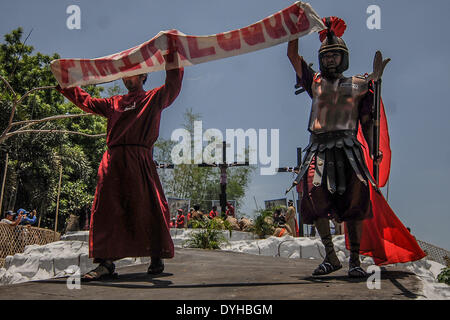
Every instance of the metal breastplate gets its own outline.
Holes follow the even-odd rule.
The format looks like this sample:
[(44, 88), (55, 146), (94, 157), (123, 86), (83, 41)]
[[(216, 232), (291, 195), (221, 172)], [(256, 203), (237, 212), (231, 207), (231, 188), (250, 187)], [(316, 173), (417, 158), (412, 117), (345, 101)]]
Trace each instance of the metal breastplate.
[(356, 77), (347, 78), (343, 77), (335, 80), (328, 80), (316, 74), (312, 86), (313, 99), (309, 123), (309, 131), (316, 133), (320, 133), (341, 130), (357, 130), (359, 114), (359, 105), (362, 98), (368, 91), (368, 82), (362, 77)]

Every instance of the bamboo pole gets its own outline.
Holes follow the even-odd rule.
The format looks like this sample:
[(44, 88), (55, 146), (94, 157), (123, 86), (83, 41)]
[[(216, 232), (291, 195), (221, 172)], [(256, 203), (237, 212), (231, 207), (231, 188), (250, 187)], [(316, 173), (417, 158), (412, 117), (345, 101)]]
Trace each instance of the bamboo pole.
[(59, 205), (60, 193), (61, 189), (62, 171), (62, 165), (60, 162), (60, 169), (59, 180), (58, 189), (57, 200), (56, 209), (55, 220), (54, 235), (54, 239), (55, 241), (57, 231), (58, 219)]
[(9, 153), (7, 153), (6, 156), (4, 172), (2, 184), (0, 200), (0, 216), (2, 216), (3, 212), (2, 213), (3, 205), (4, 189), (6, 180), (8, 164), (9, 157)]

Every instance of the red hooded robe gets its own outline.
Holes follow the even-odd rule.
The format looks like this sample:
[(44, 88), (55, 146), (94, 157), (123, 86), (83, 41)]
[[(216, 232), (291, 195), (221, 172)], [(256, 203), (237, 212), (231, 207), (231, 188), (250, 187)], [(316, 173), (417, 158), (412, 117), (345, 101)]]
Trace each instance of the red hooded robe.
[(101, 259), (118, 259), (126, 257), (135, 257), (150, 256), (164, 258), (173, 258), (174, 248), (169, 229), (169, 210), (152, 155), (152, 148), (159, 135), (159, 128), (162, 110), (170, 105), (180, 92), (184, 69), (166, 71), (166, 81), (163, 86), (147, 91), (132, 92), (126, 95), (116, 96), (104, 99), (93, 98), (79, 87), (62, 89), (58, 87), (59, 91), (84, 111), (106, 117), (108, 121), (106, 142), (108, 147), (102, 158), (98, 171), (98, 181), (92, 208), (89, 238), (89, 255), (96, 263)]

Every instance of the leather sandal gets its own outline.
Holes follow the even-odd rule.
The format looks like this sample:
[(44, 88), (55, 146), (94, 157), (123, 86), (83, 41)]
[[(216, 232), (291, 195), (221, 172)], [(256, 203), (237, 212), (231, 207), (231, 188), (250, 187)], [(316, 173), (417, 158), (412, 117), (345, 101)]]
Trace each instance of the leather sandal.
[(354, 266), (356, 267), (350, 267), (348, 272), (348, 276), (351, 278), (368, 278), (369, 276), (370, 275), (359, 266)]
[(81, 281), (85, 282), (94, 281), (106, 280), (110, 279), (114, 279), (118, 277), (118, 274), (114, 272), (115, 270), (115, 265), (113, 264), (109, 265), (102, 263), (94, 269), (90, 271), (82, 276)]
[(339, 265), (335, 266), (328, 262), (323, 262), (314, 270), (313, 274), (314, 276), (319, 275), (324, 275), (329, 274), (338, 270), (342, 268), (342, 265)]

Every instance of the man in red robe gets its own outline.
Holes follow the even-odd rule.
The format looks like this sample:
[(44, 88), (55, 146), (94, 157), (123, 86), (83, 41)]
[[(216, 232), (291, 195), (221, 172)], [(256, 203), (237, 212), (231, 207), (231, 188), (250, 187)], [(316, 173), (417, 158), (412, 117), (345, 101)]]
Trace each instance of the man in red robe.
[(170, 216), (168, 206), (152, 156), (152, 148), (158, 137), (162, 111), (174, 101), (180, 92), (184, 72), (183, 68), (173, 69), (178, 66), (178, 54), (166, 56), (166, 84), (148, 91), (142, 90), (148, 74), (144, 74), (123, 78), (123, 82), (129, 93), (104, 99), (93, 98), (79, 87), (62, 89), (59, 85), (57, 89), (68, 99), (84, 111), (102, 116), (107, 118), (107, 150), (104, 154), (98, 170), (98, 181), (91, 213), (89, 240), (89, 255), (99, 266), (82, 277), (86, 281), (113, 277), (115, 268), (113, 261), (121, 258), (151, 256), (151, 263), (148, 269), (148, 274), (158, 274), (164, 271), (163, 259), (174, 257), (174, 248), (169, 229)]

